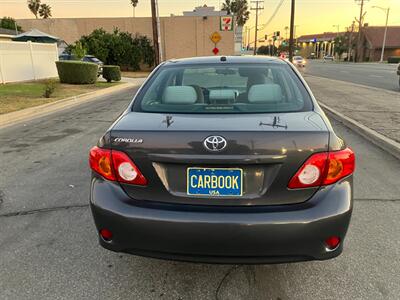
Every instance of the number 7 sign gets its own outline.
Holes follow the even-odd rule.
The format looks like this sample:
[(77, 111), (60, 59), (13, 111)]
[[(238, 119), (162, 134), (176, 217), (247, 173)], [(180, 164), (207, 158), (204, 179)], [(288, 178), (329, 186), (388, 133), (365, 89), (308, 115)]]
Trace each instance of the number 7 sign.
[(221, 16), (220, 21), (220, 30), (223, 31), (232, 31), (233, 29), (233, 16)]

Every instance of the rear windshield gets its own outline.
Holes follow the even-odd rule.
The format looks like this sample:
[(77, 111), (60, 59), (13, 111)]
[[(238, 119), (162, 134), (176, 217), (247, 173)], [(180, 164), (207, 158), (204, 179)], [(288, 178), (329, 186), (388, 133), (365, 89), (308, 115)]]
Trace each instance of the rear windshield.
[(216, 65), (174, 66), (161, 67), (146, 85), (137, 98), (133, 107), (134, 111), (169, 113), (255, 113), (308, 111), (312, 109), (312, 102), (308, 93), (305, 88), (291, 68), (286, 64), (271, 63), (259, 65), (253, 64), (246, 64), (230, 65), (226, 64)]

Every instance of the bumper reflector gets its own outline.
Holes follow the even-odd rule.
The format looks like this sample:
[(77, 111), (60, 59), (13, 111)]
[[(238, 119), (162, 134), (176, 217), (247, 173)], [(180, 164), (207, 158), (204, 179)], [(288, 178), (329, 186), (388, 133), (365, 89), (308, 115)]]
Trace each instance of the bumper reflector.
[(339, 246), (340, 242), (340, 238), (336, 236), (332, 236), (328, 238), (325, 241), (326, 246), (328, 250), (333, 250), (337, 248)]
[(107, 229), (101, 229), (99, 233), (103, 240), (107, 241), (107, 242), (112, 240), (112, 236), (113, 236), (111, 231)]

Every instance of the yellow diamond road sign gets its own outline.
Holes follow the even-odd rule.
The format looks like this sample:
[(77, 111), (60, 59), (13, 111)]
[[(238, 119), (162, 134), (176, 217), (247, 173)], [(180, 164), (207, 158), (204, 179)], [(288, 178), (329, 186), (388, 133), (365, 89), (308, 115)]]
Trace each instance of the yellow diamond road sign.
[(221, 35), (217, 32), (214, 32), (210, 37), (211, 41), (215, 44), (216, 44), (222, 39)]

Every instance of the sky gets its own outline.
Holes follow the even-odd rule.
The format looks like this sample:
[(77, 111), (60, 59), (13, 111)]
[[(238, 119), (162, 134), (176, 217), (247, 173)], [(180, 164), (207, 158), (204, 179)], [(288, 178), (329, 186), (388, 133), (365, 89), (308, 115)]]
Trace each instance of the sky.
[[(296, 0), (296, 36), (307, 34), (327, 32), (331, 31), (336, 32), (338, 24), (340, 32), (346, 29), (359, 13), (359, 6), (355, 0)], [(130, 17), (134, 14), (129, 0), (42, 0), (42, 3), (48, 3), (52, 8), (53, 18), (95, 17)], [(289, 25), (290, 13), (290, 0), (264, 0), (264, 10), (260, 12), (259, 17), (260, 24), (266, 23), (279, 3), (284, 2), (270, 24), (262, 30), (262, 34), (269, 34), (280, 29), (282, 37), (286, 35), (284, 27)], [(384, 25), (386, 17), (385, 12), (372, 6), (390, 7), (389, 25), (400, 25), (400, 0), (368, 0), (364, 8), (367, 12), (365, 22), (371, 25)], [(224, 0), (158, 0), (160, 16), (167, 16), (171, 14), (182, 15), (182, 11), (191, 10), (196, 6), (204, 5), (220, 7)], [(27, 7), (27, 0), (0, 0), (0, 16), (10, 16), (17, 19), (34, 17)], [(150, 0), (140, 0), (135, 12), (136, 17), (146, 17), (151, 15)], [(246, 26), (254, 26), (254, 11), (251, 11), (251, 17)]]

